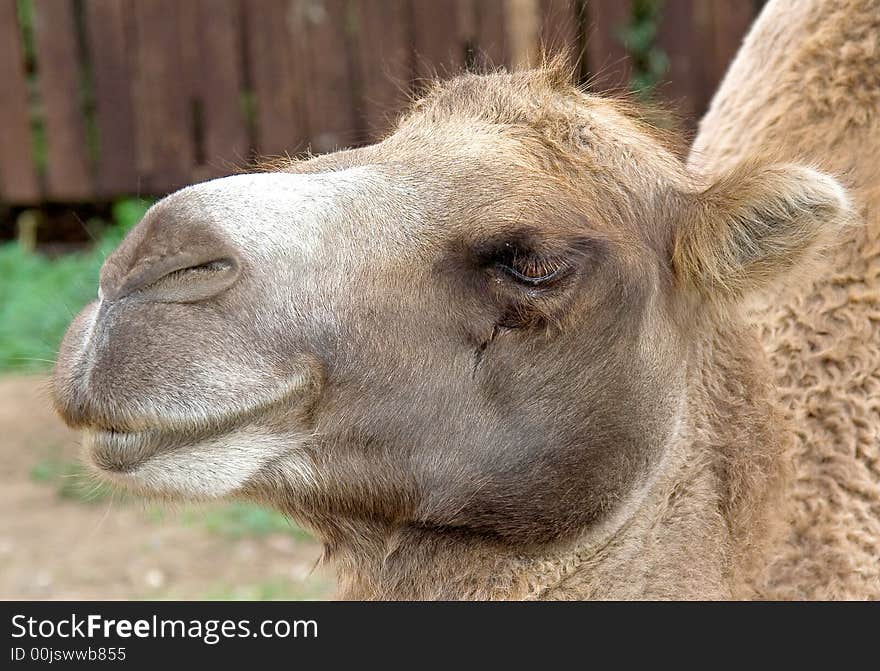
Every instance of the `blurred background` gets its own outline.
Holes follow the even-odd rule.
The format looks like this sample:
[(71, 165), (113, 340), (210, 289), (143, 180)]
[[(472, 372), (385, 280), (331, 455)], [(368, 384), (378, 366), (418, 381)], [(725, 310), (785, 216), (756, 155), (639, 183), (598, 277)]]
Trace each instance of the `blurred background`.
[(67, 322), (95, 295), (100, 264), (156, 198), (186, 184), (248, 169), (259, 157), (319, 153), (380, 139), (411, 96), (432, 76), (501, 66), (516, 67), (536, 62), (542, 49), (565, 54), (583, 82), (595, 91), (624, 92), (652, 107), (655, 121), (691, 134), (763, 0), (0, 0), (0, 511), (0, 599), (272, 598), (329, 598), (333, 577), (316, 563), (321, 550), (314, 540), (279, 514), (246, 503), (172, 507), (147, 504), (97, 484), (77, 459), (78, 439), (53, 414), (46, 381)]

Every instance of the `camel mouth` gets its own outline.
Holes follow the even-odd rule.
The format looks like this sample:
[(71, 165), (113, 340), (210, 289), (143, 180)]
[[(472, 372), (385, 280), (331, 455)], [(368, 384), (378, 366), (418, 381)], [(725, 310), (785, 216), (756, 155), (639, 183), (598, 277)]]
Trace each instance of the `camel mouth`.
[(111, 484), (147, 497), (180, 497), (191, 500), (208, 500), (228, 495), (241, 489), (265, 467), (284, 455), (290, 457), (307, 438), (309, 431), (280, 431), (274, 419), (280, 413), (289, 412), (290, 394), (283, 394), (269, 403), (264, 402), (246, 410), (215, 417), (190, 418), (186, 420), (138, 422), (137, 428), (93, 424), (83, 428), (83, 458), (94, 470), (98, 476)]
[(123, 476), (134, 473), (142, 465), (150, 459), (161, 453), (170, 451), (177, 447), (181, 447), (186, 441), (175, 433), (153, 429), (135, 431), (101, 428), (91, 428), (83, 430), (83, 444), (89, 460), (100, 472), (115, 476)]
[(173, 410), (169, 412), (136, 417), (113, 413), (91, 418), (79, 426), (83, 436), (82, 446), (86, 460), (102, 475), (126, 485), (126, 480), (138, 480), (143, 469), (154, 462), (169, 463), (176, 457), (195, 451), (204, 459), (206, 446), (243, 439), (237, 436), (272, 433), (272, 418), (295, 412), (308, 388), (304, 376), (296, 375), (272, 393), (260, 398), (252, 398), (240, 407), (213, 414), (191, 413)]
[(215, 417), (210, 420), (193, 418), (172, 420), (155, 417), (133, 421), (116, 422), (106, 419), (89, 423), (82, 427), (82, 445), (86, 460), (102, 475), (120, 484), (126, 484), (127, 476), (135, 476), (144, 465), (157, 458), (185, 450), (192, 446), (231, 433), (247, 422), (258, 420), (267, 409), (262, 407), (243, 413), (232, 413), (227, 416)]
[(168, 430), (156, 429), (137, 431), (121, 431), (92, 428), (85, 430), (83, 443), (84, 457), (99, 477), (114, 486), (147, 497), (182, 497), (193, 500), (210, 499), (232, 493), (259, 469), (261, 458), (252, 459), (241, 468), (241, 452), (248, 443), (253, 431), (248, 424), (238, 424), (218, 430), (180, 433)]

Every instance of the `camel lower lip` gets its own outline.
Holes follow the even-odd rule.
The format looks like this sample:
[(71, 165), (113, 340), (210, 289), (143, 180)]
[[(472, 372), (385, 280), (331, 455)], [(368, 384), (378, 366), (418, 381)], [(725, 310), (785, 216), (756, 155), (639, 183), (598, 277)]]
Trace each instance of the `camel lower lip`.
[(83, 445), (85, 457), (97, 470), (125, 484), (138, 478), (138, 471), (154, 459), (166, 457), (171, 454), (234, 432), (249, 424), (258, 423), (263, 416), (287, 401), (291, 394), (284, 394), (274, 400), (224, 417), (215, 417), (209, 421), (192, 417), (187, 421), (177, 418), (173, 421), (168, 418), (158, 418), (148, 423), (142, 419), (138, 421), (138, 428), (131, 430), (115, 427), (110, 423), (93, 424), (83, 428)]
[(93, 427), (84, 430), (83, 442), (89, 461), (101, 471), (111, 475), (131, 475), (152, 458), (173, 452), (190, 445), (233, 431), (237, 425), (234, 420), (210, 429), (186, 428), (145, 428), (131, 431), (101, 427)]
[(84, 431), (84, 445), (88, 451), (89, 457), (93, 464), (103, 471), (118, 474), (123, 474), (133, 471), (141, 464), (162, 449), (163, 438), (156, 432), (150, 431), (129, 432), (114, 430), (93, 429)]

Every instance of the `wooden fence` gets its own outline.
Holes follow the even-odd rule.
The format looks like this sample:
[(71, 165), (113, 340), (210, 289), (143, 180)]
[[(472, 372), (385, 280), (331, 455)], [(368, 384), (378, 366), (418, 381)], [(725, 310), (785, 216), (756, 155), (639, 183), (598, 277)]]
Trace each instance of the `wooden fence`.
[[(542, 44), (567, 52), (598, 89), (626, 87), (634, 61), (620, 42), (621, 31), (632, 21), (634, 0), (0, 0), (0, 201), (10, 205), (104, 201), (127, 194), (161, 194), (188, 183), (235, 171), (257, 155), (294, 154), (310, 147), (315, 152), (367, 142), (381, 135), (422, 78), (488, 63), (516, 65), (534, 57)], [(656, 45), (668, 56), (669, 69), (657, 91), (690, 123), (701, 113), (761, 3), (741, 0), (663, 0)]]

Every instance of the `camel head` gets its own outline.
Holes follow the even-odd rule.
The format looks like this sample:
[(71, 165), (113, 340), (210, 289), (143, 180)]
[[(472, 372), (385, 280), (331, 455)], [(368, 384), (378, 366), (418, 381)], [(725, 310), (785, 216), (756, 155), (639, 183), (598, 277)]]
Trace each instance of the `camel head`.
[(807, 257), (847, 206), (835, 180), (805, 166), (749, 164), (705, 185), (695, 181), (661, 137), (618, 102), (581, 93), (550, 68), (530, 73), (467, 75), (436, 86), (417, 102), (384, 142), (190, 186), (159, 201), (104, 264), (97, 298), (74, 319), (60, 349), (54, 380), (55, 403), (64, 420), (83, 431), (86, 456), (105, 478), (144, 493), (185, 499), (240, 495), (273, 502), (313, 527), (326, 541), (342, 543), (355, 529), (412, 527), (488, 537), (521, 547), (556, 543), (610, 519), (637, 497), (672, 452), (681, 448), (688, 418), (695, 343), (738, 318), (735, 307)]

